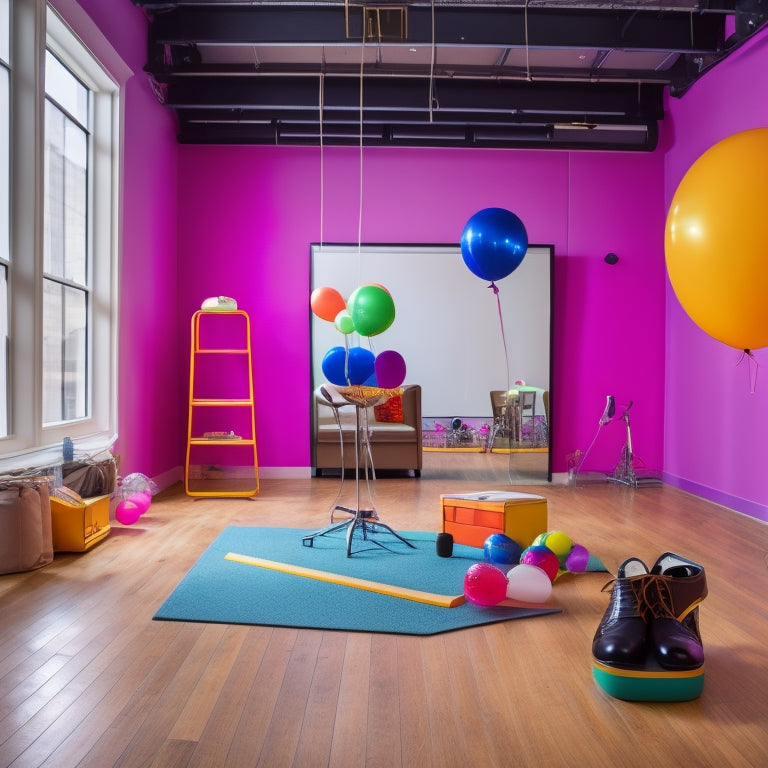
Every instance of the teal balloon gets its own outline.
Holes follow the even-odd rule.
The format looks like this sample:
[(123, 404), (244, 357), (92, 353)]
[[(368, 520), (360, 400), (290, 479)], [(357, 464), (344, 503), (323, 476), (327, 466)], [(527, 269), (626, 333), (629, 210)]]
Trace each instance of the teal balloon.
[(462, 233), (460, 242), (462, 258), (469, 270), (479, 277), (492, 282), (508, 276), (521, 264), (528, 247), (528, 236), (522, 221), (513, 213), (503, 208), (486, 208), (475, 213), (467, 222)]
[(377, 285), (365, 285), (358, 288), (352, 293), (347, 302), (347, 309), (352, 319), (354, 327), (358, 334), (367, 337), (380, 334), (393, 324), (395, 316), (395, 308), (393, 299), (387, 290)]

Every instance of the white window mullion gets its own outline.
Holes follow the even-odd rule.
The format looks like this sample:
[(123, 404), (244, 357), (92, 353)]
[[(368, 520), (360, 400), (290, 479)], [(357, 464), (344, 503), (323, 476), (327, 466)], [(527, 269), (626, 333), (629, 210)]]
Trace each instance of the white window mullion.
[(20, 450), (29, 450), (41, 437), (41, 314), (43, 223), (42, 214), (44, 138), (43, 132), (44, 88), (45, 7), (35, 0), (14, 0), (12, 12), (12, 36), (16, 44), (12, 46), (11, 131), (12, 146), (10, 175), (11, 185), (11, 265), (9, 288), (11, 296), (9, 326), (11, 420), (9, 437), (3, 440), (0, 449), (4, 453)]

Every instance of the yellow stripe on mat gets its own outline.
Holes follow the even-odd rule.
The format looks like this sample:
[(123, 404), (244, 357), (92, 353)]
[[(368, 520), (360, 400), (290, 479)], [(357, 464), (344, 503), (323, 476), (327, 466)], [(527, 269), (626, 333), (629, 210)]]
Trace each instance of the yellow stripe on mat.
[(464, 603), (465, 599), (464, 595), (452, 596), (438, 594), (366, 580), (358, 578), (255, 557), (230, 552), (225, 556), (226, 560), (232, 561), (286, 573), (387, 595), (448, 608), (455, 607)]

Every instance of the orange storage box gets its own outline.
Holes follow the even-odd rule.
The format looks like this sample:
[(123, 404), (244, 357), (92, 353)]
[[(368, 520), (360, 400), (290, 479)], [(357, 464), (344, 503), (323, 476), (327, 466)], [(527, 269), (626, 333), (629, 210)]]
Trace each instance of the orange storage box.
[(494, 533), (503, 533), (523, 547), (530, 546), (538, 535), (547, 531), (547, 500), (541, 496), (523, 493), (490, 491), (466, 494), (442, 495), (443, 532), (450, 533), (456, 543), (482, 548), (487, 538)]
[(105, 538), (110, 533), (110, 496), (106, 495), (82, 499), (75, 492), (69, 492), (67, 500), (52, 495), (50, 500), (53, 546), (54, 552), (81, 552), (86, 551)]

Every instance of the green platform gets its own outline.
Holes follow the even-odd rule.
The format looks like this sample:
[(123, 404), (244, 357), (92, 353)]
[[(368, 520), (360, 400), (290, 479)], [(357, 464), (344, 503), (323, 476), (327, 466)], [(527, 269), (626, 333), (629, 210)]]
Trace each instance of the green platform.
[(698, 698), (702, 693), (704, 682), (704, 666), (691, 670), (677, 672), (666, 670), (656, 665), (649, 665), (644, 669), (631, 669), (611, 667), (603, 664), (593, 659), (593, 676), (599, 687), (613, 697), (629, 701), (652, 701), (675, 702), (688, 701)]

